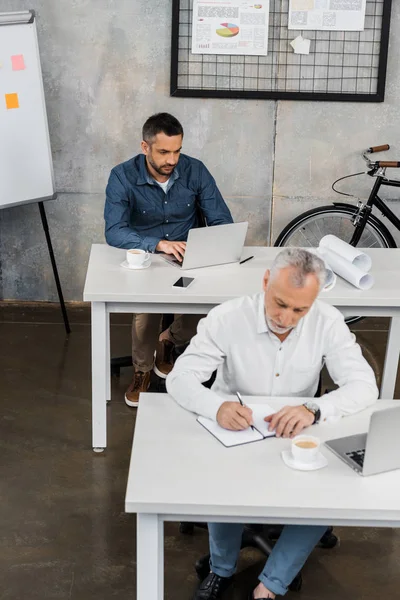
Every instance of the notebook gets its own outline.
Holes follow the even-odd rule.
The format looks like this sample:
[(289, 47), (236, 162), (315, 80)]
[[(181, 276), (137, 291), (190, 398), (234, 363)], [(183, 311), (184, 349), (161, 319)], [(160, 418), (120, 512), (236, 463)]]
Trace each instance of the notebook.
[(254, 431), (250, 426), (248, 429), (240, 431), (233, 431), (222, 428), (217, 422), (205, 417), (199, 416), (196, 420), (226, 447), (231, 447), (251, 443), (275, 436), (275, 431), (268, 431), (269, 423), (263, 421), (265, 417), (277, 411), (267, 404), (246, 404), (253, 412)]

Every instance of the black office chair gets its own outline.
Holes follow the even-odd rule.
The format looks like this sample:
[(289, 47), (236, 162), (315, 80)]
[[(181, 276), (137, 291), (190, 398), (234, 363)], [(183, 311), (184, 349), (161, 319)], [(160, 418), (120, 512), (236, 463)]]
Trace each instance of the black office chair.
[[(242, 538), (241, 550), (249, 547), (259, 549), (264, 555), (268, 557), (272, 551), (273, 546), (279, 537), (283, 529), (283, 525), (268, 525), (252, 524), (245, 526)], [(330, 549), (336, 546), (338, 542), (338, 538), (333, 532), (333, 528), (329, 527), (320, 540), (318, 547)], [(203, 580), (209, 572), (209, 567), (210, 555), (208, 554), (199, 559), (194, 566), (199, 579)], [(179, 530), (182, 534), (189, 535), (193, 535), (196, 527), (207, 529), (207, 523), (180, 522)], [(300, 591), (302, 584), (302, 577), (301, 571), (294, 579), (288, 588), (292, 591)], [(315, 397), (320, 397), (322, 388), (322, 376), (320, 375), (318, 387)], [(205, 384), (207, 388), (214, 383), (212, 379)]]

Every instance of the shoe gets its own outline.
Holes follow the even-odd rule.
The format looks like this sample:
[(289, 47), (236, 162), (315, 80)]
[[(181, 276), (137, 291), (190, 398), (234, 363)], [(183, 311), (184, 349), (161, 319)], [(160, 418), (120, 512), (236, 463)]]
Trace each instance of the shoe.
[[(248, 600), (255, 600), (254, 598), (253, 591), (255, 590), (253, 590), (249, 593)], [(256, 599), (259, 600), (272, 600), (271, 596), (270, 598), (266, 598)]]
[(174, 365), (174, 358), (173, 356), (174, 344), (168, 340), (163, 340), (157, 344), (155, 362), (153, 369), (156, 374), (157, 375), (162, 378), (165, 379), (172, 369)]
[(127, 389), (125, 393), (125, 403), (130, 407), (138, 407), (139, 395), (142, 392), (147, 392), (150, 384), (150, 380), (151, 372), (143, 372), (135, 369), (134, 377), (131, 383)]
[(211, 572), (210, 572), (204, 580), (200, 584), (195, 593), (193, 600), (219, 600), (223, 595), (225, 591), (229, 586), (234, 578), (233, 577), (225, 578), (226, 577), (221, 577)]

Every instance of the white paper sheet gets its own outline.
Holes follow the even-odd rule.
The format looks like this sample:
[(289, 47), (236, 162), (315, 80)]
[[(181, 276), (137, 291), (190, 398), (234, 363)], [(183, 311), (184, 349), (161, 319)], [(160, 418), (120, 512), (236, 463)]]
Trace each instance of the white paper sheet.
[(336, 236), (330, 234), (325, 236), (320, 240), (319, 247), (321, 249), (326, 249), (331, 250), (363, 271), (367, 272), (371, 269), (372, 263), (370, 256), (358, 249), (345, 242)]
[(264, 0), (258, 3), (251, 3), (246, 0), (194, 0), (193, 5), (192, 36), (192, 54), (199, 54), (259, 55), (267, 56), (269, 15), (269, 0)]
[(320, 30), (343, 31), (364, 31), (366, 0), (290, 0), (289, 9), (289, 29), (296, 30)]
[(308, 55), (310, 51), (310, 47), (311, 41), (312, 40), (304, 38), (300, 35), (290, 42), (295, 54), (297, 54)]

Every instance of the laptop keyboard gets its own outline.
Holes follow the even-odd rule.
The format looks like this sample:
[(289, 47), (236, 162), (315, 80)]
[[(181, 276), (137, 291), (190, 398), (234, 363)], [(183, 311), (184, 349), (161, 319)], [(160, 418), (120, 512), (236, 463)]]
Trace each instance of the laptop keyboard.
[(346, 455), (348, 457), (361, 467), (363, 467), (365, 453), (365, 449), (361, 449), (363, 450), (351, 451), (353, 452), (347, 452)]

